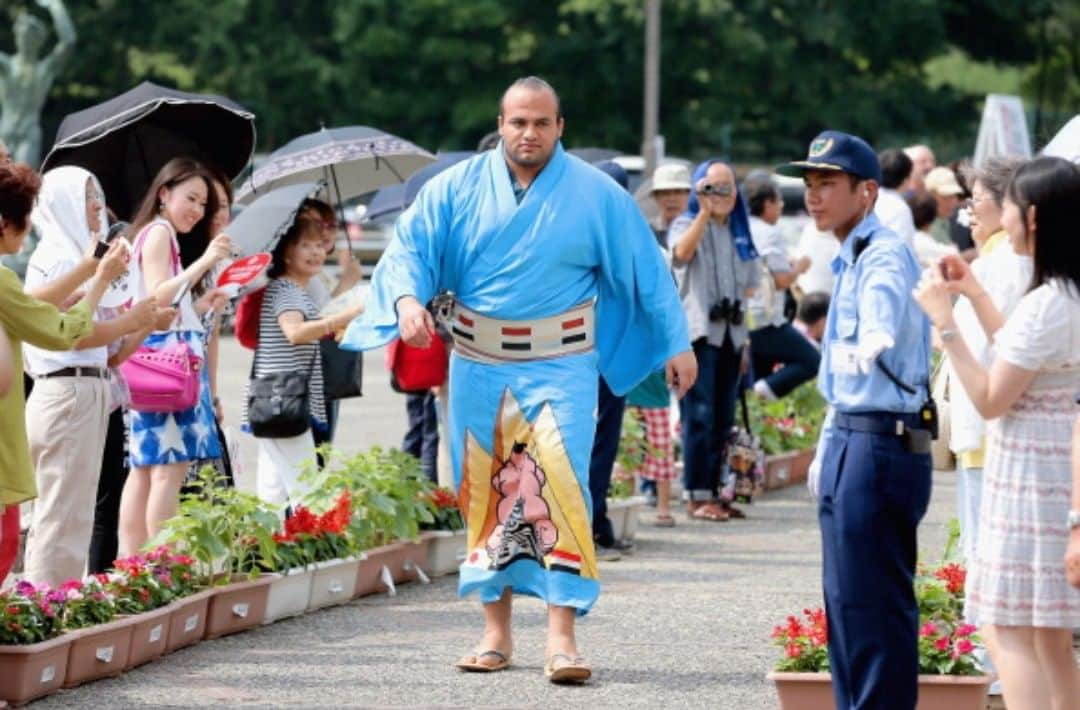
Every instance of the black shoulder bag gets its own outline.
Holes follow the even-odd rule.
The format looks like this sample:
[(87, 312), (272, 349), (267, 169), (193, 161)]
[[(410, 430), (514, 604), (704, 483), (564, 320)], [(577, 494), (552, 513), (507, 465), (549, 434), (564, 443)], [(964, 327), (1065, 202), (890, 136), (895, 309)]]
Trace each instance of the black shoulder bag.
[(301, 435), (310, 428), (310, 399), (309, 382), (321, 350), (318, 343), (314, 343), (312, 359), (306, 372), (288, 371), (255, 377), (258, 348), (252, 362), (248, 398), (248, 423), (255, 438), (286, 438)]

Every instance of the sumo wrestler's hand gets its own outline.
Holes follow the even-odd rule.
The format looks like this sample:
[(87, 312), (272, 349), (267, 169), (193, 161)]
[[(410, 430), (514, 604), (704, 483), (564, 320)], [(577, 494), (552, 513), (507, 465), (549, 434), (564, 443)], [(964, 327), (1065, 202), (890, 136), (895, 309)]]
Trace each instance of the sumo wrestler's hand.
[(677, 399), (681, 399), (686, 394), (696, 381), (698, 373), (698, 365), (693, 351), (685, 351), (669, 359), (665, 366), (667, 386), (675, 393)]
[(431, 343), (431, 338), (435, 336), (435, 325), (432, 315), (414, 296), (405, 296), (397, 301), (398, 326), (401, 339), (408, 345), (418, 348), (428, 348)]

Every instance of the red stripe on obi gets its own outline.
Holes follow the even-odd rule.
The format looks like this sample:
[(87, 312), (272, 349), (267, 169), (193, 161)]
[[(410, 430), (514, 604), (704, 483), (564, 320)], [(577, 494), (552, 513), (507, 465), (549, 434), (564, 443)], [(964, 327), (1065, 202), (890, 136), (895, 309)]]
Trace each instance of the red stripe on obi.
[(532, 332), (531, 327), (503, 327), (501, 330), (502, 335), (507, 336), (530, 336)]
[(581, 327), (585, 325), (585, 318), (579, 318), (570, 321), (566, 321), (562, 323), (562, 330), (568, 330)]
[(464, 314), (459, 314), (458, 317), (459, 322), (469, 327), (474, 327), (474, 320), (467, 318)]

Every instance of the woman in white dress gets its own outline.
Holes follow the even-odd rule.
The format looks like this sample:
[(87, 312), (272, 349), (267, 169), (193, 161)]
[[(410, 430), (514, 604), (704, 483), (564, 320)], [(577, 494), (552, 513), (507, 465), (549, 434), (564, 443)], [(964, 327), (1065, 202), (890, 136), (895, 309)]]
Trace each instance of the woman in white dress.
[[(1060, 158), (1039, 158), (1018, 168), (1008, 188), (1002, 219), (1015, 252), (1034, 257), (1033, 283), (1006, 322), (970, 269), (951, 263), (945, 274), (938, 268), (928, 269), (914, 295), (937, 329), (956, 374), (979, 414), (989, 419), (980, 530), (968, 580), (967, 611), (980, 622), (1009, 708), (1073, 708), (1080, 695), (1080, 673), (1072, 653), (1072, 629), (1080, 625), (1080, 590), (1069, 587), (1062, 562), (1069, 537), (1067, 522), (1071, 490), (1071, 429), (1079, 411), (1074, 396), (1080, 384), (1080, 243), (1075, 236), (1075, 206), (1080, 200), (1080, 168)], [(959, 293), (970, 301), (988, 337), (994, 341), (995, 357), (988, 370), (982, 367), (956, 328), (950, 294)]]

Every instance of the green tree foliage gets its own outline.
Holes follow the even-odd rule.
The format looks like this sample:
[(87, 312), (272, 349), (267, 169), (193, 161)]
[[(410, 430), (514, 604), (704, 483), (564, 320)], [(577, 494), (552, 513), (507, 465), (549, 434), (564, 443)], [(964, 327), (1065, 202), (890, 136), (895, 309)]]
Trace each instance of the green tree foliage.
[[(529, 73), (546, 77), (562, 95), (567, 145), (598, 145), (636, 152), (640, 141), (644, 38), (642, 0), (407, 0), (342, 0), (173, 0), (167, 4), (117, 0), (67, 0), (80, 35), (76, 60), (56, 84), (44, 118), (46, 143), (64, 115), (150, 79), (183, 89), (227, 94), (258, 114), (259, 149), (267, 150), (320, 125), (369, 124), (407, 137), (430, 149), (469, 149), (494, 126), (498, 99), (509, 80)], [(899, 145), (919, 140), (950, 148), (945, 154), (971, 151), (981, 97), (949, 82), (932, 82), (925, 67), (932, 58), (958, 50), (978, 61), (1008, 62), (1025, 68), (1024, 90), (1051, 109), (1075, 108), (1080, 91), (1077, 37), (1080, 11), (1074, 0), (909, 0), (903, 3), (871, 3), (855, 0), (667, 0), (663, 1), (661, 125), (670, 153), (698, 157), (711, 152), (742, 161), (765, 161), (799, 154), (814, 133), (827, 125), (859, 132), (878, 145)], [(11, 47), (10, 29), (0, 26), (0, 47)]]

